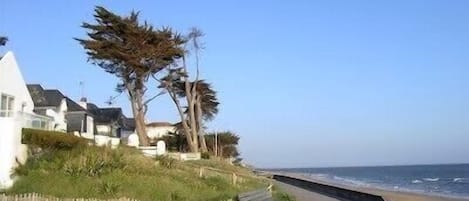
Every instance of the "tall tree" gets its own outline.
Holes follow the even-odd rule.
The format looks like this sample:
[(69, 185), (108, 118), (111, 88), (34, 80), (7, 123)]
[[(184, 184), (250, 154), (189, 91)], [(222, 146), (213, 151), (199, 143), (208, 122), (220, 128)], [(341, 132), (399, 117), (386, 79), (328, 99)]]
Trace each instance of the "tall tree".
[[(195, 118), (194, 124), (196, 128), (198, 134), (200, 146), (203, 152), (207, 152), (208, 151), (206, 142), (205, 141), (203, 129), (204, 129), (204, 121), (212, 120), (218, 112), (218, 107), (219, 103), (216, 96), (216, 92), (213, 90), (211, 85), (207, 83), (203, 80), (199, 80), (196, 82), (191, 82), (191, 87), (196, 89), (196, 93), (192, 94), (195, 98), (194, 110), (196, 115), (195, 114), (196, 120)], [(198, 85), (194, 88), (192, 85)], [(184, 93), (179, 95), (184, 96)]]
[(90, 60), (93, 64), (97, 65), (107, 72), (116, 76), (119, 80), (117, 87), (118, 92), (127, 91), (130, 99), (132, 111), (136, 122), (136, 130), (139, 137), (140, 144), (145, 146), (149, 144), (144, 120), (148, 102), (154, 99), (158, 94), (149, 98), (145, 96), (148, 89), (146, 85), (150, 77), (171, 65), (185, 54), (182, 46), (185, 44), (186, 40), (169, 28), (156, 29), (147, 22), (141, 23), (139, 21), (137, 12), (131, 12), (130, 16), (123, 17), (113, 13), (102, 7), (96, 7), (94, 16), (97, 23), (93, 24), (83, 22), (82, 27), (88, 31), (88, 39), (77, 39), (84, 48)]
[(3, 36), (0, 36), (0, 46), (5, 46), (8, 40), (8, 38)]
[[(164, 88), (168, 93), (175, 104), (181, 119), (180, 125), (186, 137), (186, 140), (192, 152), (198, 152), (200, 147), (202, 152), (206, 152), (207, 150), (205, 139), (199, 137), (199, 129), (197, 129), (197, 110), (196, 106), (197, 98), (197, 84), (192, 84), (198, 82), (200, 73), (199, 62), (199, 55), (203, 47), (199, 39), (204, 35), (198, 28), (192, 28), (186, 39), (191, 48), (192, 47), (195, 57), (195, 64), (196, 72), (194, 81), (190, 81), (187, 60), (187, 53), (182, 58), (182, 66), (174, 66), (168, 70), (168, 74), (160, 80), (160, 88)], [(190, 52), (187, 44), (185, 47), (186, 53)], [(185, 99), (185, 104), (181, 103), (180, 97), (181, 98)], [(186, 109), (184, 112), (184, 106)]]

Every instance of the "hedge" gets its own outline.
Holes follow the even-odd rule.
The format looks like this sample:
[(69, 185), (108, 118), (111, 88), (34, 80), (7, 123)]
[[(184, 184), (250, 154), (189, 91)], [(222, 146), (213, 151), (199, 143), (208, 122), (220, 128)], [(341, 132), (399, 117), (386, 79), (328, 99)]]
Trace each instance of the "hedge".
[(75, 147), (87, 145), (87, 140), (83, 138), (78, 137), (71, 134), (67, 134), (62, 132), (52, 131), (40, 130), (36, 129), (22, 128), (22, 144), (34, 145), (43, 148), (67, 149), (70, 149)]

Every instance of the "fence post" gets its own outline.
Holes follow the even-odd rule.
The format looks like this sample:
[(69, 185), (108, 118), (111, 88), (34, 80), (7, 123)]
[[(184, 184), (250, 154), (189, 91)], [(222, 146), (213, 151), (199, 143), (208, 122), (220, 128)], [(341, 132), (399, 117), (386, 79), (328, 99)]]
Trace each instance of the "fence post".
[(234, 173), (232, 173), (232, 179), (233, 185), (236, 185), (237, 183), (237, 175)]
[(202, 178), (203, 178), (203, 171), (204, 171), (203, 167), (200, 167), (199, 172), (199, 177)]

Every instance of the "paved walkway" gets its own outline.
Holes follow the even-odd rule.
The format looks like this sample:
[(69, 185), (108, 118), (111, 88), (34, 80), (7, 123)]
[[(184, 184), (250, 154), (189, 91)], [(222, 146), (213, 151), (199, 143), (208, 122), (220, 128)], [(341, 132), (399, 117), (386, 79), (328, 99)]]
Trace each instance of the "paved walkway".
[(285, 192), (295, 197), (297, 201), (339, 201), (339, 200), (332, 198), (313, 192), (294, 186), (284, 183), (276, 181), (275, 180), (275, 185), (284, 192)]

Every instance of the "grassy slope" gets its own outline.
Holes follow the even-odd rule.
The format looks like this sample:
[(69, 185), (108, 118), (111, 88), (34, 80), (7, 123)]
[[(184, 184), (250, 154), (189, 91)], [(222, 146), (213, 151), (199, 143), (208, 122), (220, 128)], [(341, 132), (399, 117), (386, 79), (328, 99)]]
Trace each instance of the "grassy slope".
[(150, 200), (226, 200), (234, 197), (237, 193), (251, 190), (266, 186), (266, 183), (253, 179), (243, 179), (243, 183), (239, 185), (232, 185), (229, 176), (212, 176), (204, 178), (198, 178), (198, 169), (193, 166), (208, 166), (218, 168), (227, 171), (245, 174), (250, 174), (248, 170), (214, 161), (203, 161), (183, 163), (162, 159), (158, 162), (152, 159), (143, 156), (135, 150), (128, 148), (120, 148), (116, 150), (94, 147), (87, 147), (64, 151), (48, 152), (39, 156), (30, 158), (25, 166), (18, 168), (17, 173), (19, 177), (14, 186), (6, 192), (10, 194), (14, 194), (34, 192), (57, 197), (90, 198), (110, 198), (129, 197), (143, 201)]

